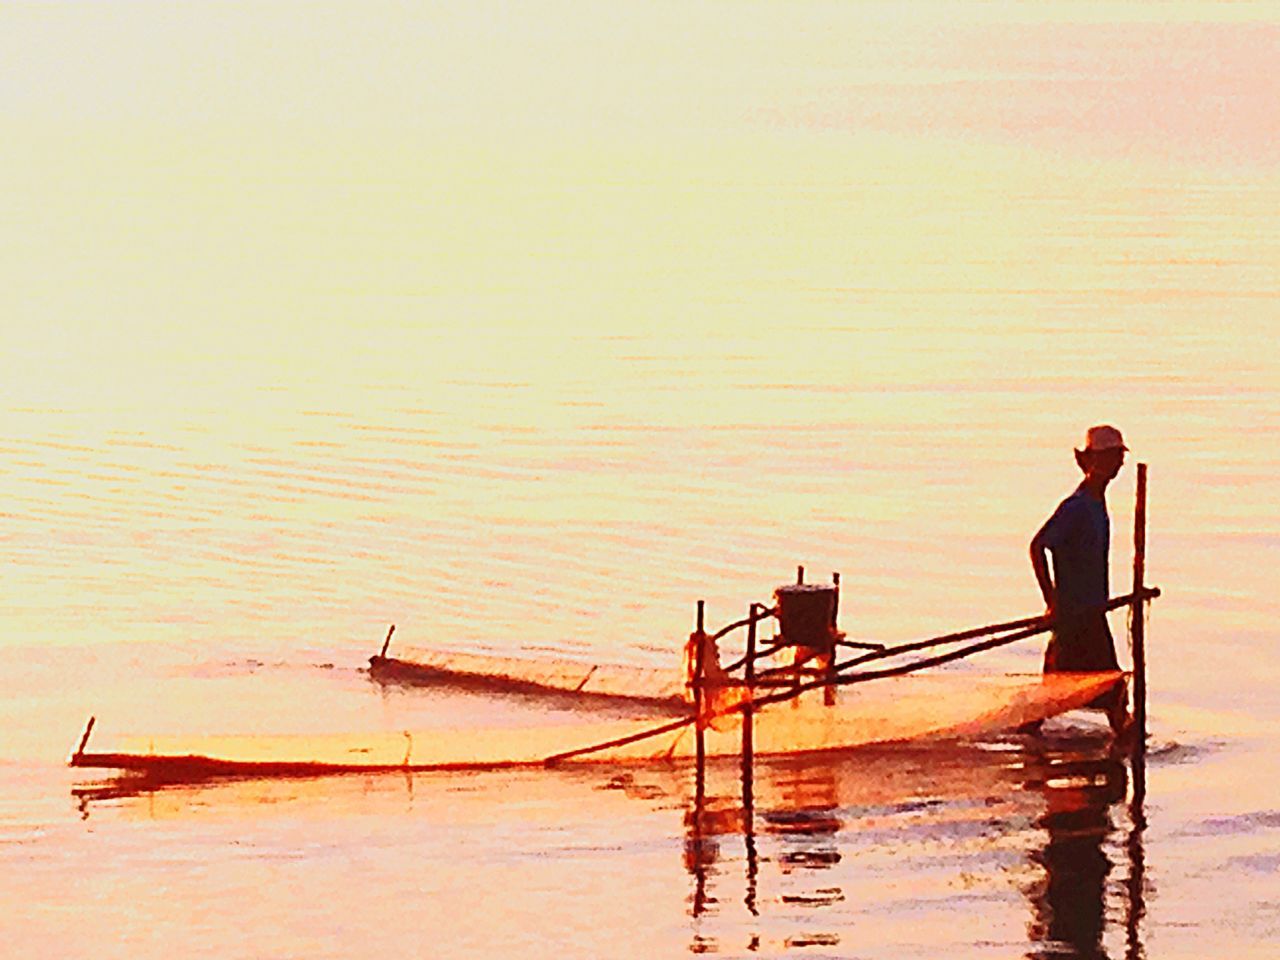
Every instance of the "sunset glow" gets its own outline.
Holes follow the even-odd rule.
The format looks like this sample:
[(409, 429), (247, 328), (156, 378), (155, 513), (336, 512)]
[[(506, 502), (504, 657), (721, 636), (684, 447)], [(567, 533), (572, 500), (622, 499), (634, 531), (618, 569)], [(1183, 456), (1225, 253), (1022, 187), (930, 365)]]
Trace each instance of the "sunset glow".
[[(1274, 751), (1280, 464), (1276, 302), (1280, 243), (1280, 20), (1272, 3), (301, 3), (13, 3), (0, 8), (0, 329), (0, 612), (0, 939), (26, 957), (378, 957), (408, 955), (545, 957), (723, 955), (1262, 957), (1276, 941)], [(395, 656), (489, 665), (514, 659), (680, 679), (699, 599), (712, 627), (755, 614), (805, 565), (814, 584), (840, 574), (838, 635), (864, 651), (1044, 611), (1027, 553), (1030, 538), (1081, 477), (1072, 455), (1091, 423), (1121, 426), (1130, 457), (1109, 490), (1111, 597), (1130, 592), (1137, 462), (1151, 466), (1145, 582), (1163, 591), (1146, 624), (1150, 759), (1140, 778), (1097, 716), (1055, 715), (1094, 696), (1096, 679), (1039, 681), (1043, 635), (899, 684), (842, 688), (837, 705), (781, 703), (755, 730), (759, 766), (745, 765), (741, 716), (717, 731), (696, 781), (692, 707), (680, 731), (571, 768), (478, 770), (475, 764), (526, 762), (666, 719), (584, 685), (490, 690), (379, 681), (367, 665), (386, 637)], [(92, 715), (91, 750), (160, 755), (471, 765), (468, 769), (173, 783), (64, 766)], [(1122, 608), (1110, 615), (1122, 670), (1133, 667)], [(723, 657), (747, 656), (738, 630)]]

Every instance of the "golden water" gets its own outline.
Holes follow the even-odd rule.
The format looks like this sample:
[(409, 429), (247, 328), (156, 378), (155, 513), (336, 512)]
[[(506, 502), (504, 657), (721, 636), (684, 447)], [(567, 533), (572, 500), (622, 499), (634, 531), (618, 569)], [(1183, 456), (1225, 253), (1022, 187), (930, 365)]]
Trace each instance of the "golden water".
[[(467, 8), (25, 5), (1, 11), (0, 164), (0, 496), (0, 930), (12, 956), (672, 956), (694, 948), (733, 955), (1010, 956), (1268, 956), (1277, 938), (1280, 808), (1273, 795), (1280, 475), (1276, 287), (1280, 250), (1275, 12), (1260, 4), (1161, 6), (1096, 3), (1013, 8), (930, 4)], [(739, 617), (804, 563), (814, 577), (843, 573), (842, 625), (851, 636), (890, 642), (1038, 611), (1026, 540), (1076, 479), (1070, 451), (1090, 423), (1115, 422), (1151, 473), (1148, 579), (1164, 589), (1149, 626), (1152, 754), (1146, 832), (1132, 829), (1114, 769), (1096, 743), (848, 758), (830, 766), (763, 768), (748, 834), (733, 768), (713, 772), (708, 807), (696, 816), (687, 770), (313, 781), (76, 798), (62, 761), (90, 712), (106, 730), (310, 733), (389, 730), (459, 712), (486, 726), (529, 723), (529, 704), (378, 691), (358, 670), (394, 621), (405, 644), (676, 666), (699, 597), (715, 624)], [(1113, 593), (1127, 592), (1133, 489), (1129, 467), (1111, 488)], [(990, 669), (1035, 669), (1035, 644), (993, 655)]]

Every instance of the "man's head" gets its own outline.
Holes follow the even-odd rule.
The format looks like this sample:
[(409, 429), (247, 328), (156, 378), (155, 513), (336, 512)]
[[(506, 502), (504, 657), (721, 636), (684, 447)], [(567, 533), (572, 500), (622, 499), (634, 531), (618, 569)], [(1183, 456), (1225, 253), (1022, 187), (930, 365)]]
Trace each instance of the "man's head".
[(1127, 449), (1119, 430), (1109, 425), (1100, 425), (1089, 428), (1086, 435), (1086, 443), (1083, 450), (1077, 449), (1075, 453), (1076, 460), (1087, 479), (1106, 484), (1118, 474), (1124, 462), (1124, 456)]

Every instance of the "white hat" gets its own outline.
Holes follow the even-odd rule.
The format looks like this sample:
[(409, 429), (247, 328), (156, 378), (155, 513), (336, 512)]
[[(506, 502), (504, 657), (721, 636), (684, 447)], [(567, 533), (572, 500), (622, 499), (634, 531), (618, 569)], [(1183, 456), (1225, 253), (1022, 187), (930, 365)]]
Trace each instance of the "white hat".
[(1107, 450), (1118, 449), (1124, 451), (1128, 450), (1118, 429), (1109, 425), (1098, 425), (1087, 429), (1084, 452), (1099, 452)]

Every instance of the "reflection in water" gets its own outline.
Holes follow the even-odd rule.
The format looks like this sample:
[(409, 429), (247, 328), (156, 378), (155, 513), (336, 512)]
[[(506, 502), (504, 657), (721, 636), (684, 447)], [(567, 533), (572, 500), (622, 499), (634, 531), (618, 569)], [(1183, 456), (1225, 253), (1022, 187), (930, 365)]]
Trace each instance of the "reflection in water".
[[(748, 739), (744, 741), (744, 751), (741, 762), (742, 801), (743, 817), (744, 849), (746, 860), (746, 888), (743, 902), (752, 918), (760, 916), (756, 901), (759, 866), (755, 832), (755, 816), (754, 755), (749, 746), (751, 741)], [(758, 949), (758, 935), (747, 948), (753, 950)], [(749, 739), (751, 727), (749, 721), (744, 731)]]
[[(983, 904), (1007, 905), (1012, 947), (1029, 935), (1028, 955), (1106, 959), (1108, 938), (1127, 960), (1143, 960), (1144, 870), (1141, 810), (1130, 808), (1128, 835), (1119, 837), (1128, 778), (1124, 761), (1108, 754), (1106, 739), (1079, 737), (1028, 744), (1020, 739), (994, 745), (934, 744), (760, 761), (752, 768), (713, 762), (701, 782), (682, 766), (495, 774), (462, 784), (449, 775), (324, 777), (287, 780), (222, 780), (174, 786), (129, 776), (76, 788), (74, 795), (82, 818), (108, 808), (149, 819), (259, 816), (265, 810), (329, 817), (343, 810), (359, 815), (373, 808), (407, 810), (406, 828), (425, 819), (464, 830), (509, 813), (510, 796), (519, 793), (521, 817), (559, 817), (588, 791), (592, 825), (634, 813), (638, 805), (663, 812), (682, 794), (683, 858), (670, 866), (690, 880), (686, 909), (694, 922), (687, 948), (695, 952), (757, 952), (847, 943), (855, 926), (864, 946), (907, 938), (922, 952), (956, 934), (917, 922), (961, 891), (985, 890)], [(1036, 883), (1009, 882), (1028, 861), (1042, 874)], [(1119, 910), (1108, 916), (1108, 887)], [(457, 790), (466, 789), (468, 804), (456, 804)]]
[[(813, 871), (829, 871), (842, 861), (837, 839), (843, 824), (838, 812), (841, 804), (836, 773), (830, 763), (791, 763), (778, 772), (773, 783), (774, 794), (763, 813), (766, 831), (782, 840), (783, 849), (778, 858), (781, 875), (792, 889), (780, 895), (780, 903), (807, 908), (828, 907), (845, 899), (841, 888)], [(832, 945), (840, 941), (835, 933), (808, 933), (788, 939), (788, 945)]]
[[(726, 879), (725, 861), (736, 859), (724, 838), (740, 831), (743, 838), (744, 907), (752, 921), (780, 909), (799, 911), (794, 917), (807, 924), (816, 916), (828, 916), (833, 932), (807, 930), (784, 938), (785, 948), (838, 944), (849, 919), (846, 893), (855, 907), (860, 895), (847, 890), (874, 881), (875, 868), (861, 851), (890, 846), (903, 865), (920, 855), (921, 843), (964, 846), (967, 824), (1034, 824), (1027, 856), (1043, 876), (1023, 891), (1032, 908), (1027, 930), (1033, 945), (1027, 955), (1105, 960), (1108, 878), (1125, 866), (1123, 922), (1126, 960), (1142, 959), (1141, 922), (1145, 911), (1140, 796), (1128, 810), (1131, 825), (1123, 844), (1117, 844), (1115, 817), (1130, 785), (1126, 761), (1109, 750), (1109, 738), (1084, 735), (1065, 741), (1008, 742), (993, 750), (961, 745), (855, 752), (843, 756), (764, 761), (742, 771), (740, 805), (734, 796), (708, 796), (704, 780), (693, 792), (685, 818), (685, 867), (693, 882), (689, 911), (698, 922), (721, 906), (713, 888)], [(716, 951), (722, 946), (696, 922), (691, 951)], [(760, 935), (752, 932), (744, 942), (749, 952), (760, 949)], [(771, 867), (762, 879), (761, 864)]]
[(684, 861), (686, 869), (694, 880), (694, 889), (690, 899), (690, 911), (695, 918), (700, 916), (717, 901), (707, 893), (708, 875), (715, 872), (720, 856), (720, 836), (739, 832), (741, 825), (740, 812), (725, 798), (715, 798), (709, 801), (703, 797), (697, 797), (685, 816), (685, 830)]
[[(761, 812), (764, 833), (781, 841), (785, 849), (775, 858), (783, 877), (802, 877), (805, 871), (829, 869), (842, 862), (836, 839), (842, 825), (837, 774), (829, 762), (793, 762), (769, 766), (765, 802)], [(707, 797), (704, 775), (695, 770), (695, 787), (685, 821), (684, 865), (693, 882), (689, 911), (696, 921), (719, 903), (708, 889), (709, 882), (719, 871), (722, 838), (735, 833), (743, 836), (745, 887), (743, 902), (749, 916), (760, 917), (757, 899), (760, 860), (757, 848), (755, 784), (757, 772), (754, 765), (744, 764), (741, 769), (741, 803), (734, 797)], [(774, 902), (805, 908), (826, 907), (844, 900), (842, 889), (827, 882), (812, 889), (778, 894)], [(840, 936), (833, 932), (807, 932), (786, 938), (787, 947), (839, 944)], [(696, 929), (689, 950), (698, 953), (719, 949), (716, 941)], [(748, 952), (760, 949), (760, 936), (754, 932), (746, 943)]]
[(1142, 922), (1145, 915), (1145, 864), (1143, 842), (1144, 821), (1140, 816), (1134, 818), (1126, 845), (1129, 862), (1129, 874), (1125, 881), (1126, 893), (1126, 960), (1141, 960), (1145, 956), (1141, 936)]
[(1145, 750), (1138, 750), (1133, 757), (1133, 792), (1129, 807), (1131, 828), (1126, 843), (1129, 866), (1129, 874), (1125, 881), (1126, 897), (1126, 960), (1141, 960), (1145, 955), (1141, 938), (1141, 926), (1145, 913), (1145, 860), (1143, 842), (1143, 833), (1146, 827), (1145, 806), (1146, 782), (1146, 761)]
[[(766, 831), (782, 840), (784, 849), (779, 858), (781, 873), (794, 888), (779, 897), (781, 904), (813, 910), (830, 907), (844, 900), (843, 889), (822, 875), (839, 864), (843, 860), (836, 840), (843, 825), (839, 812), (841, 802), (836, 772), (831, 763), (820, 762), (791, 764), (779, 772), (774, 783), (776, 798), (771, 798), (762, 813)], [(806, 930), (785, 939), (786, 948), (839, 945), (840, 937), (837, 932)]]
[[(1111, 811), (1125, 798), (1128, 782), (1125, 762), (1104, 746), (1099, 753), (1054, 750), (1042, 744), (1033, 747), (1026, 761), (1026, 786), (1042, 795), (1045, 805), (1037, 824), (1044, 829), (1044, 846), (1031, 852), (1031, 859), (1044, 870), (1043, 880), (1028, 889), (1033, 914), (1027, 930), (1035, 947), (1028, 955), (1104, 960), (1108, 955), (1102, 941), (1106, 925), (1107, 879), (1115, 865), (1106, 850), (1115, 830)], [(1142, 900), (1142, 854), (1140, 798), (1135, 798), (1132, 826), (1125, 845), (1129, 871), (1124, 887), (1127, 896), (1125, 914), (1126, 956), (1134, 960), (1142, 956), (1139, 926), (1144, 907)]]

